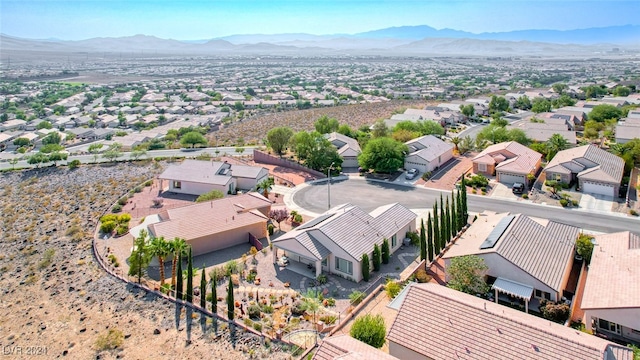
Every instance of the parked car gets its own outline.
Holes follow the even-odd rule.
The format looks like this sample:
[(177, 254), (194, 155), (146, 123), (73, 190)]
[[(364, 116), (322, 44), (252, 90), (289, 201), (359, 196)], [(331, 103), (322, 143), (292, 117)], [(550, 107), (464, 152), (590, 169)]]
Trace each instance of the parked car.
[(523, 183), (514, 183), (512, 187), (512, 192), (515, 194), (521, 194), (524, 192), (524, 188), (525, 188)]
[(405, 179), (410, 180), (414, 179), (417, 175), (418, 174), (418, 170), (414, 168), (408, 170), (405, 175)]

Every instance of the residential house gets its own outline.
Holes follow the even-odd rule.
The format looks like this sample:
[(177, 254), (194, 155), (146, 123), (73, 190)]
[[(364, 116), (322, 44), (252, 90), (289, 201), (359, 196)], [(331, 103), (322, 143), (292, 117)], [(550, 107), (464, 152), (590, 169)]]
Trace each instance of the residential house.
[(452, 359), (543, 360), (573, 359), (590, 360), (633, 360), (633, 353), (631, 349), (574, 329), (491, 302), (487, 300), (432, 283), (411, 284), (387, 336), (389, 343), (389, 354), (401, 359), (424, 360), (448, 360)]
[(312, 360), (337, 360), (341, 359), (346, 360), (366, 359), (387, 360), (397, 360), (399, 359), (383, 351), (375, 348), (363, 342), (353, 338), (346, 334), (342, 334), (324, 338), (313, 355)]
[(405, 143), (409, 149), (409, 154), (406, 155), (404, 162), (404, 168), (406, 169), (415, 168), (424, 173), (436, 170), (441, 166), (453, 158), (453, 153), (454, 145), (447, 143), (432, 135), (426, 135), (412, 140)]
[(628, 231), (618, 233), (597, 235), (594, 239), (594, 246), (581, 304), (581, 308), (584, 312), (584, 323), (588, 330), (592, 330), (609, 338), (640, 343), (640, 236)]
[(338, 154), (343, 158), (342, 168), (357, 168), (359, 165), (358, 160), (358, 156), (361, 152), (361, 149), (357, 140), (342, 134), (335, 132), (333, 132), (324, 136), (338, 149)]
[(251, 236), (260, 239), (266, 237), (268, 216), (272, 202), (256, 192), (196, 204), (164, 211), (147, 223), (150, 236), (158, 237), (162, 236), (167, 239), (182, 238), (191, 246), (195, 256), (249, 242)]
[(0, 132), (9, 131), (21, 130), (25, 128), (27, 122), (24, 120), (16, 119), (12, 119), (14, 120), (9, 120), (2, 123), (0, 123)]
[(560, 301), (563, 296), (568, 297), (573, 295), (565, 292), (575, 252), (574, 245), (579, 233), (579, 228), (550, 220), (534, 218), (522, 214), (494, 213), (482, 213), (466, 232), (457, 240), (443, 256), (446, 269), (454, 258), (467, 255), (475, 255), (483, 259), (488, 268), (488, 283), (493, 283), (497, 301), (500, 292), (522, 299), (526, 305), (535, 298), (534, 305), (540, 300)]
[(529, 175), (535, 176), (540, 168), (542, 156), (541, 154), (525, 146), (514, 141), (491, 145), (472, 159), (473, 167), (473, 172), (477, 174), (495, 175), (498, 182), (509, 184), (518, 182), (527, 185)]
[(416, 230), (416, 214), (402, 205), (396, 203), (382, 206), (368, 213), (356, 206), (349, 204), (343, 204), (332, 208), (321, 215), (272, 241), (274, 249), (273, 254), (273, 263), (277, 262), (279, 254), (285, 254), (293, 264), (306, 265), (311, 268), (315, 276), (320, 275), (322, 271), (337, 275), (353, 281), (358, 282), (362, 280), (362, 254), (368, 254), (371, 262), (374, 245), (381, 246), (384, 239), (388, 239), (391, 254), (399, 249), (407, 232)]
[(616, 126), (615, 135), (615, 139), (617, 143), (623, 144), (633, 140), (633, 139), (640, 138), (640, 112), (636, 113), (639, 115), (630, 111), (628, 117), (621, 119)]
[(214, 190), (218, 190), (225, 194), (232, 194), (239, 190), (250, 190), (255, 188), (256, 184), (268, 177), (268, 170), (261, 167), (255, 167), (243, 165), (234, 165), (224, 162), (192, 160), (188, 159), (177, 165), (173, 165), (167, 168), (158, 178), (163, 181), (167, 180), (169, 185), (167, 191), (177, 193), (196, 195), (200, 195)]
[(553, 180), (557, 180), (568, 184), (578, 181), (578, 187), (585, 193), (604, 195), (610, 197), (617, 197), (624, 172), (624, 159), (590, 144), (583, 146), (561, 151), (557, 153), (544, 169), (546, 179)]

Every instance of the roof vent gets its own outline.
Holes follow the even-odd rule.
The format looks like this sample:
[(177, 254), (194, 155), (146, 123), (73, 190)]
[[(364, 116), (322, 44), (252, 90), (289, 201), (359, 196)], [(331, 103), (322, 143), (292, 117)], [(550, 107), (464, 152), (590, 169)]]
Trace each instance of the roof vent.
[(535, 344), (531, 344), (532, 348), (535, 352), (540, 352), (539, 348)]

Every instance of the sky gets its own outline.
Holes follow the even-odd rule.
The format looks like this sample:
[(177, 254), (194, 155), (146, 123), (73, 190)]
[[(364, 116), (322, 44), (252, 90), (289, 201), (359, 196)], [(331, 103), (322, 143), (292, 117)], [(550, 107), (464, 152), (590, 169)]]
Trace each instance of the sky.
[(294, 0), (126, 0), (0, 0), (0, 32), (13, 36), (36, 39), (78, 40), (96, 37), (116, 37), (140, 34), (180, 40), (204, 40), (238, 34), (262, 34), (303, 33), (319, 35), (332, 34), (351, 34), (395, 26), (426, 25), (439, 29), (448, 28), (476, 33), (534, 29), (564, 30), (629, 24), (640, 25), (640, 0), (556, 0)]

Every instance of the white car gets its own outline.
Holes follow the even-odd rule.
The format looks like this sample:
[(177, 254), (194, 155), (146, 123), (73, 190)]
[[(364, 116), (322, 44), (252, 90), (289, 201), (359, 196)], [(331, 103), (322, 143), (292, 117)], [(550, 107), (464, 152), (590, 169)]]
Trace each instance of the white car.
[(412, 180), (417, 176), (418, 172), (418, 170), (414, 168), (408, 170), (405, 175), (405, 179), (408, 180)]

